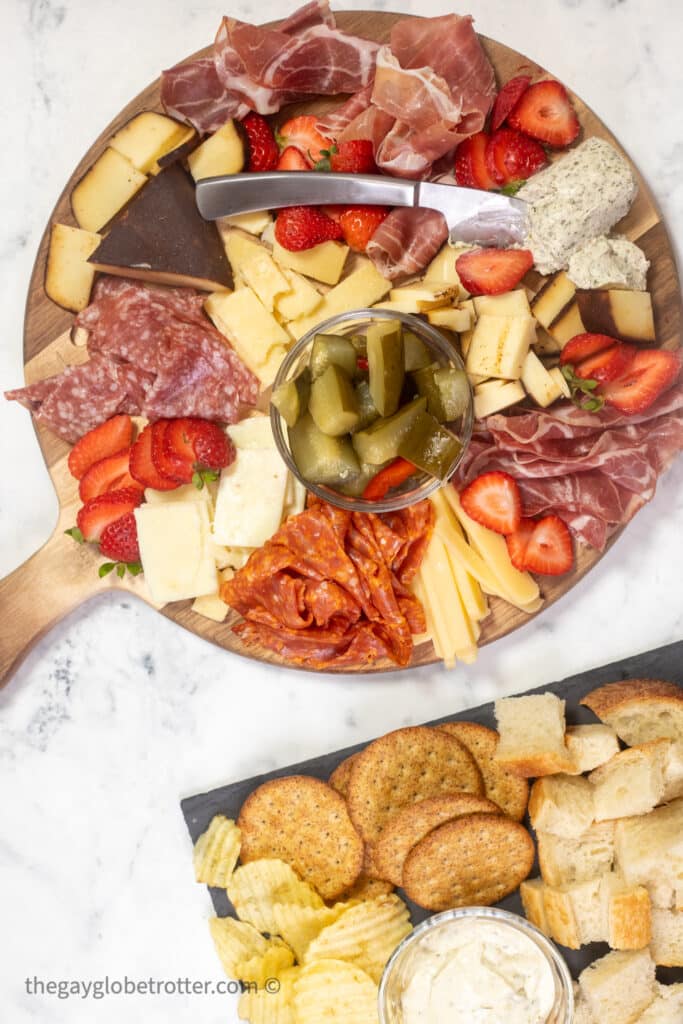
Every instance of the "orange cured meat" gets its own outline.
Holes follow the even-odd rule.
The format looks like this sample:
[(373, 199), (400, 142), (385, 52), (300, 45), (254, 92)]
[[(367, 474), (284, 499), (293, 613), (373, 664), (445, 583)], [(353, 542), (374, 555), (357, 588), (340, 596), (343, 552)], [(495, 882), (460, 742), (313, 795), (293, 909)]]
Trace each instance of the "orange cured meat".
[(426, 549), (433, 528), (434, 512), (428, 499), (400, 512), (381, 514), (351, 513), (314, 499), (303, 513), (289, 517), (271, 539), (251, 555), (246, 565), (221, 587), (221, 598), (245, 618), (233, 628), (245, 643), (262, 645), (294, 663), (316, 668), (369, 665), (379, 658), (387, 657), (400, 666), (409, 663), (413, 647), (412, 635), (426, 631), (423, 609), (409, 589)]

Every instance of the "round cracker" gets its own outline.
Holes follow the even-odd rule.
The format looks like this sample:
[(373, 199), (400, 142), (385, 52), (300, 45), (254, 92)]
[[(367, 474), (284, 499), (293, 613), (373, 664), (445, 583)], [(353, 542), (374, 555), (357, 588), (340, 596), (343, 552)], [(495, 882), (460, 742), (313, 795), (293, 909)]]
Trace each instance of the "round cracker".
[(403, 864), (411, 849), (431, 831), (447, 821), (464, 814), (481, 813), (500, 814), (500, 807), (489, 799), (472, 794), (461, 793), (430, 798), (405, 807), (386, 823), (374, 848), (374, 858), (375, 868), (383, 878), (398, 886), (402, 885)]
[(347, 797), (348, 787), (352, 766), (358, 755), (357, 753), (349, 756), (339, 763), (330, 776), (328, 780), (329, 785), (344, 797)]
[(350, 819), (367, 843), (375, 842), (386, 822), (405, 806), (430, 797), (461, 792), (484, 795), (484, 786), (481, 774), (472, 755), (457, 739), (440, 730), (422, 726), (398, 729), (374, 741), (358, 754), (352, 766), (347, 796)]
[(241, 859), (244, 864), (260, 858), (279, 858), (287, 863), (325, 899), (334, 898), (352, 886), (361, 871), (364, 851), (363, 843), (352, 823), (343, 797), (324, 782), (314, 777), (299, 775), (270, 780), (253, 791), (242, 806), (238, 820), (242, 834)]
[(494, 760), (495, 751), (500, 736), (496, 731), (478, 723), (462, 721), (454, 721), (441, 724), (438, 728), (457, 738), (472, 754), (482, 774), (487, 797), (494, 802), (508, 815), (516, 821), (521, 821), (526, 811), (529, 797), (529, 785), (527, 780), (516, 775)]
[(403, 866), (403, 887), (407, 896), (417, 904), (429, 910), (438, 911), (464, 906), (493, 904), (515, 890), (531, 871), (534, 860), (534, 843), (528, 831), (520, 824), (505, 816), (481, 813), (459, 817), (436, 828), (411, 850)]
[(343, 900), (358, 899), (362, 901), (373, 899), (378, 896), (388, 894), (394, 890), (393, 884), (381, 878), (375, 858), (375, 847), (365, 843), (362, 870), (353, 886), (342, 896)]

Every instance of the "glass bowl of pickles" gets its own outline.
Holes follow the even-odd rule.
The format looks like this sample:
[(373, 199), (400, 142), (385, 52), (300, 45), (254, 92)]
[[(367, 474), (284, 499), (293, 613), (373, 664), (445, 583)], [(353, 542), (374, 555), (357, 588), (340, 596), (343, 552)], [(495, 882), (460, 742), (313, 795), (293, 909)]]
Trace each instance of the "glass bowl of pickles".
[(458, 351), (441, 331), (414, 315), (367, 307), (327, 319), (301, 338), (286, 355), (273, 384), (270, 414), (275, 443), (290, 470), (308, 490), (330, 503), (351, 511), (384, 512), (399, 510), (425, 498), (453, 475), (469, 442), (474, 418), (471, 387)]

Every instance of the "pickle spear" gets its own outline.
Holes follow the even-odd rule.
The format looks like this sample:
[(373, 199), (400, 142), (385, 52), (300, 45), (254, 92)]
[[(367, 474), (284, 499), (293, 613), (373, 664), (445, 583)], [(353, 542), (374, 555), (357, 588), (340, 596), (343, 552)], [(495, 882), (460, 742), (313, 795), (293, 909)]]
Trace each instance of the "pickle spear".
[(429, 413), (422, 412), (417, 418), (409, 435), (403, 438), (399, 446), (398, 453), (401, 457), (438, 479), (445, 480), (454, 461), (462, 448), (461, 442), (451, 432), (447, 430)]
[(392, 416), (398, 408), (404, 380), (404, 354), (401, 324), (397, 321), (379, 321), (371, 324), (367, 331), (367, 351), (370, 392), (374, 403), (381, 416)]
[(398, 457), (400, 444), (410, 433), (417, 419), (426, 409), (426, 398), (419, 397), (403, 406), (391, 417), (379, 419), (369, 427), (354, 434), (352, 438), (353, 446), (360, 460), (365, 463), (380, 465)]
[(280, 413), (288, 426), (293, 427), (301, 416), (307, 411), (309, 399), (311, 378), (309, 370), (306, 366), (296, 378), (286, 381), (273, 391), (271, 398), (272, 403)]
[(322, 432), (330, 436), (337, 437), (352, 431), (357, 427), (360, 419), (357, 397), (349, 378), (337, 364), (331, 363), (322, 375), (313, 380), (309, 400), (309, 410), (316, 425)]
[(330, 364), (334, 364), (342, 368), (350, 378), (356, 372), (358, 354), (350, 339), (339, 335), (317, 334), (315, 338), (311, 350), (311, 355), (309, 364), (311, 373), (314, 379), (321, 376)]
[(317, 428), (310, 414), (306, 413), (299, 420), (294, 427), (289, 429), (289, 439), (292, 456), (302, 476), (306, 480), (338, 487), (358, 475), (360, 470), (359, 462), (349, 439), (332, 437), (325, 434)]
[(469, 384), (465, 372), (449, 366), (442, 367), (437, 364), (414, 371), (412, 375), (419, 393), (427, 398), (427, 411), (441, 423), (456, 419), (465, 412), (470, 396)]

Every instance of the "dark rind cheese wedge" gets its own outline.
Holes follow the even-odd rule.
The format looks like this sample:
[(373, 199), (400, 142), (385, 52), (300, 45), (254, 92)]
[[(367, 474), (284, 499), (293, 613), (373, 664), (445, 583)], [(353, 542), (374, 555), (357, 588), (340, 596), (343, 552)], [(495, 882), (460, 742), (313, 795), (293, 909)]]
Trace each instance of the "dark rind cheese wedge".
[(162, 156), (158, 159), (151, 173), (158, 173), (157, 169), (164, 169), (179, 161), (184, 159), (198, 146), (200, 139), (199, 134), (194, 130), (188, 127), (188, 131), (186, 139), (174, 148)]
[(618, 289), (592, 290), (577, 290), (576, 297), (581, 317), (587, 331), (606, 334), (628, 343), (651, 344), (656, 341), (656, 336), (651, 297), (648, 292)]
[(149, 180), (138, 195), (114, 221), (108, 234), (89, 259), (98, 271), (160, 284), (193, 287), (201, 290), (212, 291), (233, 287), (233, 280), (229, 264), (215, 224), (204, 220), (196, 208), (194, 182), (177, 162)]

